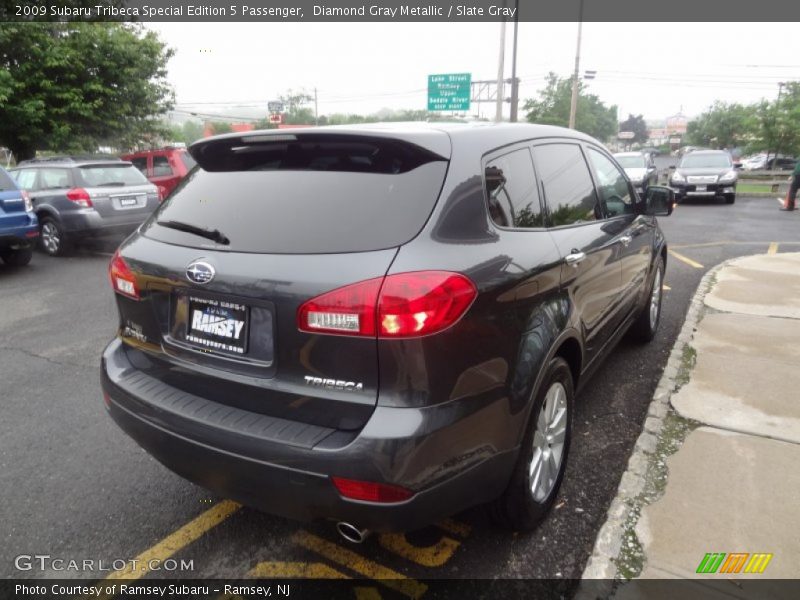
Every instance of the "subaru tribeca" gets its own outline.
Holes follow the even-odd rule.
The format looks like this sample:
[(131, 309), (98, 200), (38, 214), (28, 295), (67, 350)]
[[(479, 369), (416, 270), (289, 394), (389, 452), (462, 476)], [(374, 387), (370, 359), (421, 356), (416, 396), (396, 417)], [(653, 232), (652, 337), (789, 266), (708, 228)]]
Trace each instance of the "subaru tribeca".
[(666, 245), (654, 215), (671, 213), (672, 190), (651, 185), (647, 199), (638, 197), (624, 173), (595, 139), (563, 128), (531, 125), (423, 125), (337, 127), (224, 135), (196, 142), (189, 150), (199, 165), (111, 259), (109, 272), (120, 315), (118, 333), (102, 356), (102, 386), (110, 417), (153, 456), (180, 475), (221, 495), (277, 515), (304, 520), (333, 519), (347, 539), (359, 541), (367, 530), (412, 530), (476, 504), (490, 503), (498, 522), (516, 529), (531, 529), (551, 507), (566, 467), (575, 392), (627, 329), (643, 341), (654, 337), (659, 321)]

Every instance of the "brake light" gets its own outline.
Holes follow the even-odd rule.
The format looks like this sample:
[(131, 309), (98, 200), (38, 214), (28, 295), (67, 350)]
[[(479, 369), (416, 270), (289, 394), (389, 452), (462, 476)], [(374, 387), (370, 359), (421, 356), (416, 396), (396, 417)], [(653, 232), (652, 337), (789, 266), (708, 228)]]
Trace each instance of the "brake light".
[(157, 186), (158, 192), (158, 201), (161, 202), (166, 198), (167, 194), (166, 188), (163, 186)]
[(23, 200), (24, 206), (26, 212), (33, 212), (33, 205), (29, 195), (26, 190), (21, 190), (21, 196)]
[(109, 274), (114, 291), (120, 294), (136, 300), (140, 299), (139, 291), (135, 276), (117, 250), (109, 265)]
[(413, 492), (402, 487), (386, 484), (332, 477), (332, 481), (341, 495), (346, 498), (370, 502), (383, 503), (392, 503), (401, 502), (407, 500), (413, 496)]
[(91, 208), (93, 205), (89, 193), (85, 189), (81, 188), (73, 188), (68, 190), (66, 194), (68, 199), (78, 205), (84, 208)]
[(301, 331), (387, 338), (401, 338), (425, 336), (448, 328), (461, 318), (478, 294), (475, 285), (466, 277), (457, 273), (441, 271), (422, 271), (389, 275), (383, 278), (376, 278), (339, 288), (307, 301), (298, 309), (298, 326)]

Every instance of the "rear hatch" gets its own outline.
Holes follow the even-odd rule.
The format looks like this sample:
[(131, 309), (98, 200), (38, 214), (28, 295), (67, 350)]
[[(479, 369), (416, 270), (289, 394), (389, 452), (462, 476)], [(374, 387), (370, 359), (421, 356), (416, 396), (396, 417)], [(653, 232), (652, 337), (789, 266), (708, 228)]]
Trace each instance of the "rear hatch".
[(28, 225), (30, 221), (26, 212), (23, 198), (21, 193), (9, 175), (0, 169), (0, 235), (4, 234), (2, 229), (20, 226)]
[[(122, 270), (129, 269), (138, 300), (118, 293), (122, 337), (129, 345), (146, 351), (139, 367), (175, 387), (213, 401), (280, 418), (340, 429), (358, 429), (367, 421), (378, 399), (377, 336), (359, 334), (344, 327), (339, 335), (299, 330), (298, 311), (311, 300), (344, 286), (385, 276), (400, 246), (418, 234), (432, 211), (445, 179), (448, 155), (399, 139), (318, 131), (310, 133), (227, 136), (197, 143), (190, 149), (200, 166), (183, 181), (175, 192), (121, 249)], [(356, 294), (341, 296), (342, 312), (357, 312), (366, 300)]]
[(153, 210), (158, 201), (158, 193), (156, 189), (136, 167), (126, 162), (114, 161), (114, 162), (83, 165), (77, 168), (77, 187), (84, 188), (88, 193), (94, 208), (102, 217), (125, 219), (126, 217), (143, 219), (144, 216)]

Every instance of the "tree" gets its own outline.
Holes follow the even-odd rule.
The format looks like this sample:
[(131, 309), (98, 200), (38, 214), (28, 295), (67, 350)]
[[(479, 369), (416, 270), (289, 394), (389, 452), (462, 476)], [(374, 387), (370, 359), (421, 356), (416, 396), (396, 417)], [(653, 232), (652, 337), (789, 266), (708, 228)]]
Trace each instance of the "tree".
[(201, 124), (195, 121), (188, 120), (183, 123), (181, 130), (181, 134), (180, 141), (183, 141), (187, 146), (199, 139), (203, 137), (204, 128)]
[[(546, 88), (540, 92), (538, 98), (526, 100), (522, 110), (527, 111), (527, 120), (532, 123), (548, 124), (566, 127), (569, 122), (572, 82), (572, 78), (560, 78), (551, 71), (548, 75)], [(576, 118), (576, 129), (601, 140), (605, 140), (617, 132), (617, 107), (613, 105), (608, 107), (595, 95), (586, 93), (584, 84), (579, 82), (579, 90)]]
[(686, 136), (688, 144), (717, 148), (732, 148), (739, 147), (747, 143), (752, 137), (757, 124), (755, 119), (756, 111), (755, 106), (746, 106), (741, 104), (716, 101), (711, 107), (695, 119), (688, 123)]
[(793, 155), (800, 154), (800, 82), (790, 82), (785, 85), (779, 100), (769, 102), (763, 101), (754, 108), (754, 135), (749, 145), (751, 149), (764, 150), (774, 153)]
[(629, 143), (638, 143), (642, 144), (648, 140), (648, 132), (646, 122), (641, 114), (636, 116), (629, 114), (628, 118), (619, 124), (619, 131), (633, 132), (634, 134), (633, 138), (625, 141)]
[(8, 146), (19, 159), (31, 158), (39, 150), (64, 151), (93, 151), (99, 146), (132, 147), (169, 134), (162, 119), (174, 102), (173, 92), (166, 82), (166, 63), (173, 54), (154, 32), (146, 31), (139, 25), (116, 23), (57, 22), (53, 23), (6, 23), (0, 24), (0, 144)]
[(304, 90), (297, 92), (290, 89), (286, 94), (279, 97), (279, 99), (284, 105), (285, 116), (284, 123), (289, 124), (315, 124), (315, 116), (313, 110), (305, 106), (315, 99)]
[(232, 133), (233, 129), (231, 123), (227, 122), (213, 122), (211, 126), (212, 135), (217, 135), (227, 133)]

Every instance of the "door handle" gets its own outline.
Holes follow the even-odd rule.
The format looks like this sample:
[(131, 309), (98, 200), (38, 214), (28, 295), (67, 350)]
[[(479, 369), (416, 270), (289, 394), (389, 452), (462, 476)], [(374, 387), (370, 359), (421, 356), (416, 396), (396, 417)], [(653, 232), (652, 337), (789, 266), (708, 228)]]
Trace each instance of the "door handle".
[(627, 235), (620, 236), (619, 241), (621, 243), (626, 247), (630, 244), (633, 239), (634, 238), (630, 235), (625, 234)]
[(573, 250), (571, 253), (565, 256), (565, 262), (571, 265), (576, 266), (586, 258), (586, 254), (583, 252)]

